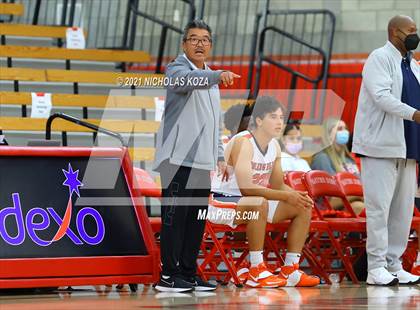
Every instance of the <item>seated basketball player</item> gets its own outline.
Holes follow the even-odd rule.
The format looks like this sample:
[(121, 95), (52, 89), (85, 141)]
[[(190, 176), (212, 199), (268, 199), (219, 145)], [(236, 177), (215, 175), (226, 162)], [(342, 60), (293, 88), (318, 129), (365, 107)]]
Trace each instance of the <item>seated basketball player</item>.
[[(225, 224), (234, 228), (242, 223), (247, 225), (247, 235), (250, 253), (250, 267), (245, 284), (252, 287), (301, 286), (314, 286), (320, 283), (319, 278), (307, 275), (299, 269), (300, 254), (306, 239), (311, 219), (311, 210), (313, 202), (306, 192), (295, 191), (284, 184), (281, 166), (281, 149), (275, 138), (280, 136), (284, 121), (284, 115), (282, 107), (278, 101), (271, 97), (261, 97), (256, 100), (252, 116), (255, 128), (250, 131), (243, 131), (232, 137), (225, 149), (225, 158), (229, 168), (233, 170), (228, 180), (221, 182), (218, 188), (213, 188), (213, 201), (208, 211), (208, 219), (212, 222), (218, 224)], [(278, 276), (272, 274), (266, 266), (263, 260), (263, 252), (266, 222), (277, 223), (285, 220), (291, 220), (287, 235), (288, 243), (285, 263)], [(233, 212), (236, 216), (216, 216), (216, 212), (228, 204), (236, 204), (235, 209), (225, 209), (223, 213)], [(247, 220), (245, 216), (247, 210), (260, 212), (257, 220)]]

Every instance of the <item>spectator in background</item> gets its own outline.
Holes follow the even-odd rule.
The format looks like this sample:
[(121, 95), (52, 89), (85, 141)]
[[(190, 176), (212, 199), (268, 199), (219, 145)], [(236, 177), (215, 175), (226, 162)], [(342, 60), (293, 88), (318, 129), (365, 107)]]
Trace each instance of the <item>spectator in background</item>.
[(308, 172), (311, 168), (306, 160), (299, 157), (298, 153), (302, 151), (303, 147), (302, 132), (298, 123), (291, 123), (286, 126), (283, 134), (281, 143), (282, 147), (281, 160), (281, 164), (283, 171), (299, 171)]
[(226, 129), (229, 130), (230, 134), (227, 138), (229, 139), (236, 134), (240, 132), (248, 129), (248, 127), (251, 115), (251, 111), (248, 105), (242, 104), (237, 104), (230, 107), (224, 114), (224, 124)]
[(311, 165), (312, 169), (327, 171), (329, 174), (334, 175), (338, 172), (346, 171), (356, 175), (360, 176), (359, 170), (350, 152), (347, 147), (348, 142), (350, 137), (350, 133), (344, 121), (332, 118), (329, 118), (324, 124), (324, 134), (323, 139), (324, 145), (328, 145), (325, 149), (315, 155)]
[[(318, 153), (314, 156), (310, 167), (315, 170), (320, 170), (327, 171), (329, 174), (334, 175), (338, 172), (346, 171), (360, 177), (360, 172), (350, 152), (347, 147), (350, 135), (349, 131), (344, 121), (332, 118), (329, 118), (324, 124), (324, 134), (323, 139), (324, 145), (329, 145), (325, 149)], [(361, 213), (364, 208), (363, 198), (359, 197), (347, 197), (351, 204), (354, 211), (357, 215)], [(332, 198), (330, 201), (334, 209), (342, 209), (343, 205), (341, 200), (337, 198)]]

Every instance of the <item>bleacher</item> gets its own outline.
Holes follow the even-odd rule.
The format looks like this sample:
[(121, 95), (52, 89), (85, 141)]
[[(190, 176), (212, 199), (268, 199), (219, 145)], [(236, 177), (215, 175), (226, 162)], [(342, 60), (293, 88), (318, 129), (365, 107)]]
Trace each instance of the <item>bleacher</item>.
[[(63, 112), (78, 117), (82, 117), (94, 124), (129, 135), (131, 133), (143, 135), (139, 144), (151, 145), (151, 147), (131, 147), (130, 150), (134, 161), (151, 161), (154, 155), (153, 138), (159, 124), (153, 120), (155, 106), (153, 96), (109, 96), (110, 91), (120, 86), (121, 81), (132, 78), (141, 81), (148, 77), (159, 77), (163, 76), (151, 73), (124, 72), (127, 63), (148, 63), (151, 59), (150, 55), (142, 51), (93, 49), (68, 49), (64, 47), (31, 46), (19, 45), (7, 45), (7, 39), (11, 37), (42, 37), (50, 39), (64, 39), (67, 27), (12, 24), (1, 24), (0, 33), (4, 44), (0, 46), (0, 56), (3, 60), (0, 78), (2, 85), (0, 95), (0, 127), (8, 136), (10, 141), (24, 146), (26, 142), (24, 137), (42, 136), (45, 129), (45, 119), (26, 119), (31, 103), (31, 92), (52, 92), (53, 112)], [(56, 121), (53, 126), (53, 131), (61, 135), (65, 134), (65, 145), (88, 145), (92, 143), (91, 130), (62, 121)], [(309, 126), (303, 131), (309, 136), (319, 136), (321, 130), (315, 126)], [(224, 111), (232, 105), (245, 100), (226, 99), (221, 102)], [(106, 109), (119, 117), (111, 120), (100, 120)], [(72, 68), (90, 65), (97, 70), (76, 70)], [(41, 69), (36, 65), (38, 60), (43, 60)], [(67, 69), (56, 69), (57, 61), (63, 61), (57, 65)], [(24, 61), (28, 62), (24, 67), (19, 64)], [(109, 70), (109, 63), (113, 64), (113, 70)], [(116, 64), (123, 70), (116, 71)], [(127, 122), (134, 115), (138, 116)], [(108, 62), (108, 66), (101, 65)], [(308, 153), (303, 156), (309, 158)]]

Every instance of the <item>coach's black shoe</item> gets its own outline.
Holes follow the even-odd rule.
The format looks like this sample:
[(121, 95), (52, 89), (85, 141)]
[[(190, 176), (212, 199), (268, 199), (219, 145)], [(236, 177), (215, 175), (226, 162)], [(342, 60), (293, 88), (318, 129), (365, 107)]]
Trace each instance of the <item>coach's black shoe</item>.
[(192, 284), (186, 281), (181, 278), (176, 276), (172, 276), (168, 277), (162, 275), (159, 281), (154, 288), (157, 290), (161, 292), (172, 292), (176, 293), (183, 292), (188, 292), (193, 290), (193, 288)]
[(196, 276), (189, 278), (183, 277), (184, 280), (190, 284), (191, 284), (195, 291), (211, 291), (216, 290), (217, 286), (203, 280), (198, 276), (196, 274)]

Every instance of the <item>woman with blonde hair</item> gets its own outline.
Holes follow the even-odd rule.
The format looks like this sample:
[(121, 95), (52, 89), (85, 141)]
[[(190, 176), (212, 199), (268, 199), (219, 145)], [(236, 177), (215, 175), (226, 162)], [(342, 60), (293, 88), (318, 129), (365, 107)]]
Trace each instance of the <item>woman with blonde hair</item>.
[[(334, 175), (339, 172), (347, 171), (360, 177), (360, 172), (356, 164), (356, 163), (347, 147), (348, 142), (350, 137), (350, 133), (344, 121), (333, 118), (328, 118), (324, 124), (324, 130), (323, 141), (325, 148), (314, 156), (310, 167), (315, 170), (320, 170), (327, 171), (329, 174)], [(356, 214), (360, 214), (364, 208), (364, 203), (362, 198), (358, 197), (347, 197), (351, 203), (352, 207)], [(343, 205), (340, 199), (331, 199), (331, 203), (334, 209), (342, 209)]]

